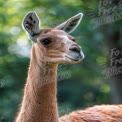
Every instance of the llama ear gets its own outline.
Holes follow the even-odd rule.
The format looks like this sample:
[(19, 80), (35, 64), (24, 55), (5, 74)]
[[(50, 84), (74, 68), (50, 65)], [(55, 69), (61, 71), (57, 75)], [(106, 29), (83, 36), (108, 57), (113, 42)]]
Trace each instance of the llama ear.
[(22, 22), (23, 29), (26, 31), (29, 37), (29, 39), (33, 40), (34, 41), (40, 33), (41, 31), (40, 27), (38, 26), (40, 26), (40, 22), (39, 18), (36, 13), (37, 12), (32, 12), (34, 11), (27, 13), (24, 18)]
[(80, 13), (70, 18), (66, 21), (58, 26), (56, 28), (60, 30), (64, 30), (65, 32), (70, 33), (76, 29), (76, 28), (79, 24), (83, 16), (83, 13)]

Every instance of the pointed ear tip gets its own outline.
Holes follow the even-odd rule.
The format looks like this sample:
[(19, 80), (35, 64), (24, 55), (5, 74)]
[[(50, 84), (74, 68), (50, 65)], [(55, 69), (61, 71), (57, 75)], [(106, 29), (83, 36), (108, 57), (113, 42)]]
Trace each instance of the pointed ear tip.
[(27, 32), (27, 29), (26, 31), (24, 24), (26, 20), (27, 22), (27, 18), (30, 16), (34, 16), (33, 15), (37, 16), (38, 19), (38, 16), (36, 12), (35, 11), (31, 11), (27, 13), (26, 14), (23, 18), (21, 23), (23, 30)]
[(31, 15), (35, 15), (33, 14), (37, 15), (38, 14), (34, 11), (31, 11), (27, 13), (26, 14), (24, 17), (25, 18)]
[(22, 23), (26, 20), (26, 18), (30, 17), (28, 16), (33, 16), (34, 15), (38, 17), (37, 13), (35, 11), (31, 11), (27, 13), (26, 14), (23, 18)]
[(26, 14), (26, 15), (31, 14), (38, 14), (34, 11), (31, 11)]
[(83, 17), (83, 13), (82, 14), (81, 12), (77, 14), (81, 17)]

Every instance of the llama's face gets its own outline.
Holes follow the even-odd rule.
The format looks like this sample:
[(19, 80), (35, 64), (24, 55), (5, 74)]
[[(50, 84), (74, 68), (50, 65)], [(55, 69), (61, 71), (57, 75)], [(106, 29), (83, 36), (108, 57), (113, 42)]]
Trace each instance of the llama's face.
[(42, 60), (44, 62), (62, 63), (68, 62), (72, 63), (76, 63), (83, 59), (84, 57), (84, 55), (81, 49), (77, 44), (75, 41), (75, 38), (68, 34), (69, 33), (73, 31), (80, 22), (81, 19), (83, 15), (81, 13), (69, 19), (55, 28), (51, 29), (40, 29), (39, 25), (40, 23), (40, 21), (36, 13), (34, 12), (29, 12), (25, 17), (23, 21), (23, 27), (28, 34), (29, 38), (34, 42), (34, 45), (33, 45), (36, 50), (37, 55), (39, 56), (38, 58)]
[(43, 60), (46, 61), (59, 63), (66, 62), (76, 63), (83, 59), (84, 58), (84, 54), (83, 54), (81, 49), (80, 46), (77, 45), (75, 41), (76, 41), (74, 37), (70, 36), (69, 34), (64, 31), (56, 29), (44, 29), (46, 30), (42, 30), (42, 32), (37, 38), (37, 40), (34, 46), (39, 49), (40, 49), (40, 54), (42, 54), (41, 50), (42, 52), (43, 50), (43, 55), (41, 55)]

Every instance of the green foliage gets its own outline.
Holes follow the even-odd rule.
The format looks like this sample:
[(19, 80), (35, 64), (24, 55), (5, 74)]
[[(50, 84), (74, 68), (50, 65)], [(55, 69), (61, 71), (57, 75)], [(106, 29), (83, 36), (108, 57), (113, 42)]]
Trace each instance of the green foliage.
[[(45, 0), (9, 0), (3, 1), (0, 1), (0, 114), (2, 122), (12, 122), (18, 109), (23, 94), (22, 90), (24, 86), (26, 79), (29, 62), (29, 55), (31, 44), (31, 42), (27, 39), (26, 35), (22, 29), (21, 24), (22, 19), (27, 12), (32, 11), (36, 11), (41, 19), (42, 27), (53, 27), (59, 24), (64, 21), (68, 18), (80, 12), (84, 12), (84, 16), (83, 20), (78, 28), (72, 35), (75, 36), (78, 42), (82, 47), (86, 57), (81, 63), (73, 65), (69, 65), (60, 71), (68, 71), (71, 73), (71, 77), (62, 81), (59, 81), (58, 88), (58, 96), (60, 115), (78, 109), (86, 107), (93, 105), (98, 104), (110, 103), (110, 87), (102, 74), (102, 65), (106, 64), (107, 59), (108, 51), (106, 44), (105, 31), (109, 30), (105, 25), (99, 28), (92, 30), (90, 23), (90, 18), (87, 13), (88, 7), (94, 7), (98, 4), (94, 1), (91, 2), (83, 0), (63, 0), (59, 1)], [(112, 23), (109, 25), (112, 26)]]

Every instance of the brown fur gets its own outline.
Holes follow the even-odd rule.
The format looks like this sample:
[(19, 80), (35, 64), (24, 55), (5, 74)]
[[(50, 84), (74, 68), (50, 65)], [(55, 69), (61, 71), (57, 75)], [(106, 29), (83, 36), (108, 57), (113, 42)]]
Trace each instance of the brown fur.
[[(53, 67), (53, 73), (50, 71), (46, 71), (46, 74), (43, 68), (41, 69), (37, 61), (38, 57), (35, 53), (36, 53), (35, 47), (33, 45), (32, 50), (32, 56), (29, 70), (28, 75), (27, 81), (25, 87), (23, 100), (22, 105), (20, 111), (16, 120), (16, 122), (56, 122), (58, 121), (57, 102), (56, 96), (57, 90), (56, 88), (57, 86), (56, 78), (57, 74), (57, 65), (51, 65), (53, 66), (42, 64), (41, 65), (45, 68), (52, 69)], [(46, 79), (47, 78), (44, 83), (44, 75)]]
[(60, 122), (122, 122), (122, 105), (102, 105), (98, 106), (99, 105), (89, 108), (85, 109), (87, 110), (82, 110), (73, 112), (60, 118)]
[[(58, 118), (59, 120), (57, 105), (57, 100), (56, 96), (57, 92), (57, 69), (58, 63), (67, 62), (68, 62), (63, 56), (64, 52), (70, 55), (71, 52), (68, 52), (68, 47), (66, 46), (73, 45), (77, 45), (75, 46), (80, 47), (74, 42), (74, 38), (65, 33), (65, 32), (54, 29), (50, 29), (46, 30), (43, 30), (43, 31), (39, 36), (36, 43), (33, 43), (31, 53), (31, 58), (27, 81), (25, 87), (24, 92), (24, 96), (22, 102), (21, 107), (15, 122), (59, 122)], [(107, 105), (105, 106), (97, 106), (81, 111), (76, 111), (64, 116), (60, 118), (60, 122), (122, 122), (122, 105)], [(52, 38), (53, 41), (51, 45), (45, 47), (39, 42), (40, 38), (47, 37), (47, 36)], [(67, 36), (69, 39), (67, 43), (66, 40), (62, 39), (62, 35)], [(48, 63), (52, 61), (53, 60), (56, 59), (54, 63)]]

